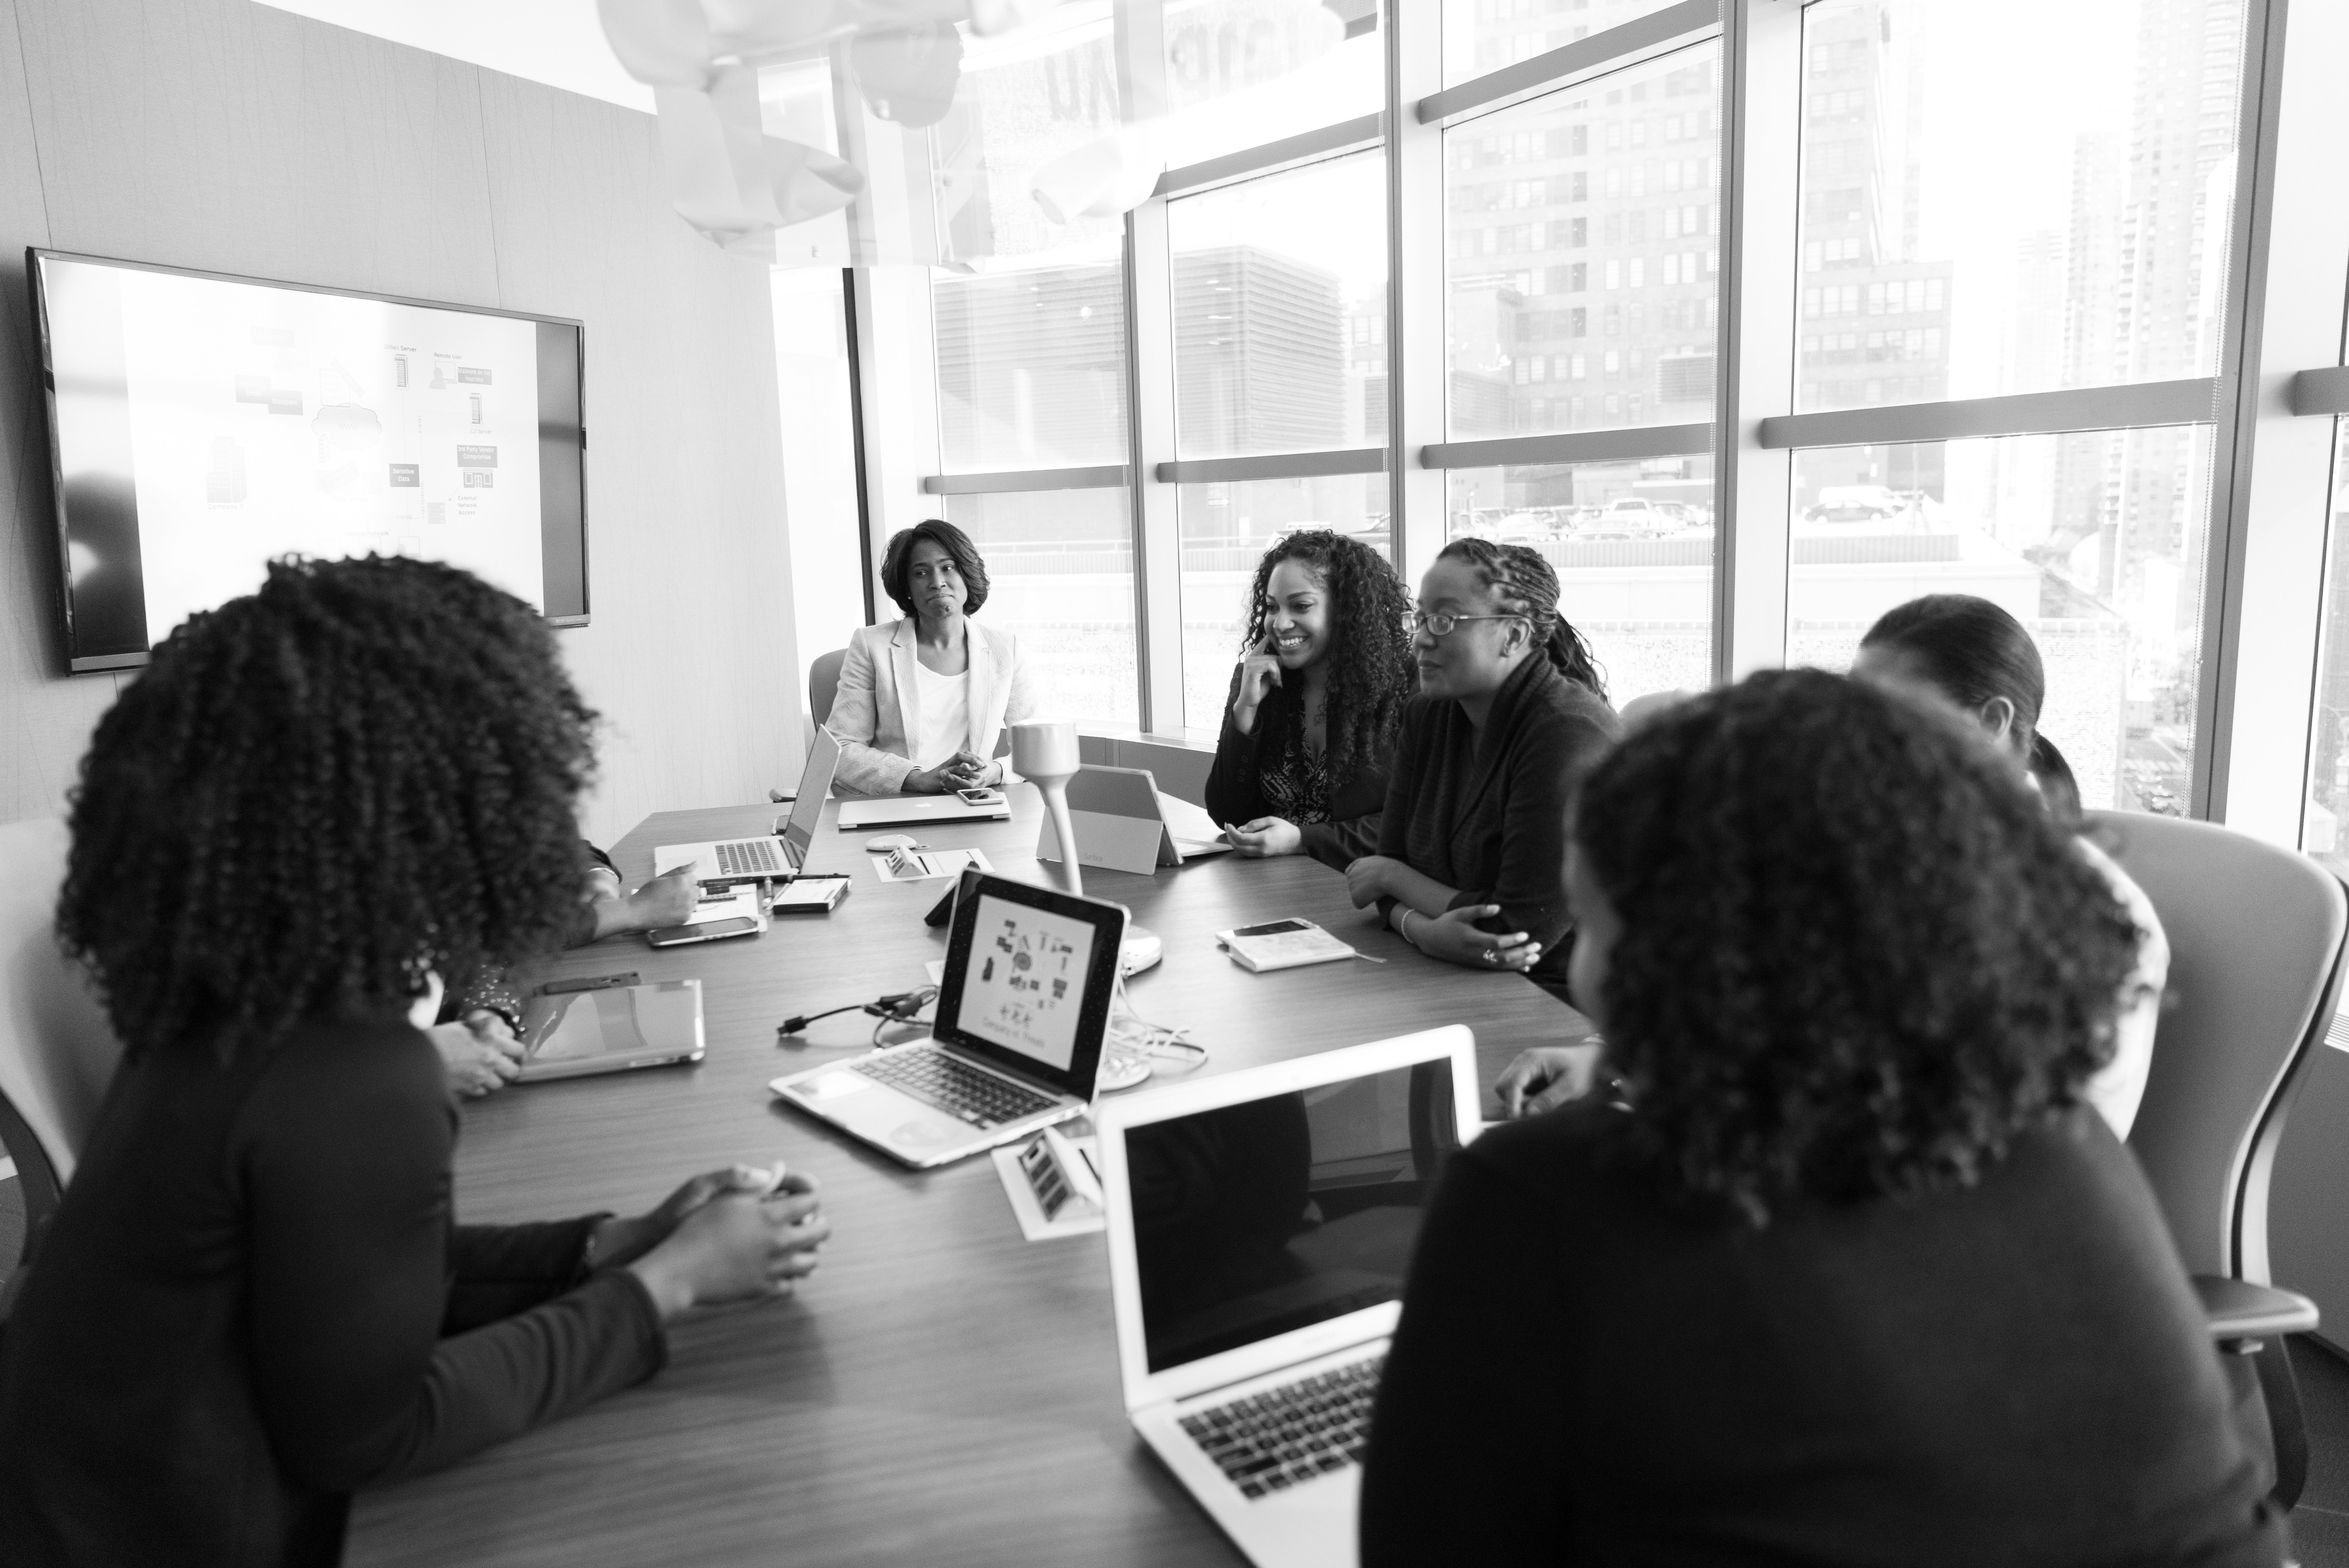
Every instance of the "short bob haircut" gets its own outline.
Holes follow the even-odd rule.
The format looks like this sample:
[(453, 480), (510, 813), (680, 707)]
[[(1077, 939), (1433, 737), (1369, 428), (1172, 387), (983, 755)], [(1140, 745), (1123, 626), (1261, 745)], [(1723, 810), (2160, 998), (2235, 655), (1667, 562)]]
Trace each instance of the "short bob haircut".
[(888, 541), (880, 574), (885, 592), (907, 617), (918, 619), (918, 611), (913, 601), (909, 583), (910, 558), (916, 545), (926, 540), (947, 552), (967, 586), (966, 614), (976, 614), (983, 605), (988, 594), (989, 581), (984, 560), (967, 533), (945, 520), (931, 519), (897, 532)]
[(1969, 1184), (2001, 1159), (2016, 1135), (2069, 1115), (2085, 1080), (2109, 1058), (2116, 999), (2135, 961), (2138, 934), (2104, 878), (2081, 856), (2014, 768), (1975, 728), (1942, 707), (1836, 675), (1770, 671), (1666, 710), (1634, 730), (1581, 786), (1571, 831), (1575, 849), (1621, 920), (1602, 984), (1609, 1058), (1633, 1109), (1619, 1122), (1619, 1150), (1701, 1207), (1761, 1225), (1781, 1204), (1850, 1202)]
[(550, 634), (531, 606), (455, 567), (407, 558), (273, 562), (258, 592), (191, 617), (156, 648), (150, 664), (99, 721), (71, 803), (71, 849), (57, 919), (63, 945), (90, 965), (129, 1055), (202, 1050), (224, 1062), (259, 1058), (305, 1017), (404, 1010), (436, 973), (454, 985), (482, 970), (560, 947), (579, 900), (582, 857), (574, 799), (590, 775), (592, 714), (565, 676)]

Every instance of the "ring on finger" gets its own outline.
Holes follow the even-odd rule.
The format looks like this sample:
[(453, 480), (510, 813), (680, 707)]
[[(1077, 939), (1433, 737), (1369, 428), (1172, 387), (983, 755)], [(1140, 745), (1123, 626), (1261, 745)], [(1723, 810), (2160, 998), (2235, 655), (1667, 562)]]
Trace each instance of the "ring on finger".
[(1489, 947), (1483, 951), (1483, 959), (1489, 964), (1497, 962), (1497, 954), (1495, 949)]

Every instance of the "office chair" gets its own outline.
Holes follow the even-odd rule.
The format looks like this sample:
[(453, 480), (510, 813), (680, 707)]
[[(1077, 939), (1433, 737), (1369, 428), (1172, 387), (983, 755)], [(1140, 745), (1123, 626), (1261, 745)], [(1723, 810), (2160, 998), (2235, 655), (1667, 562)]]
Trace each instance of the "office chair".
[(2315, 1304), (2270, 1284), (2268, 1212), (2272, 1169), (2291, 1104), (2335, 1014), (2349, 943), (2349, 898), (2339, 881), (2308, 858), (2209, 823), (2131, 812), (2091, 812), (2087, 830), (2144, 889), (2159, 914), (2171, 948), (2171, 965), (2146, 1092), (2127, 1141), (2151, 1185), (2201, 1298), (2212, 1339), (2230, 1355), (2230, 1377), (2247, 1418), (2256, 1395), (2273, 1446), (2276, 1501), (2289, 1509), (2306, 1479), (2307, 1449), (2298, 1389), (2282, 1336), (2316, 1327)]
[(837, 649), (820, 655), (811, 665), (808, 679), (809, 713), (812, 723), (818, 726), (825, 724), (834, 705), (841, 670), (846, 656), (846, 649)]

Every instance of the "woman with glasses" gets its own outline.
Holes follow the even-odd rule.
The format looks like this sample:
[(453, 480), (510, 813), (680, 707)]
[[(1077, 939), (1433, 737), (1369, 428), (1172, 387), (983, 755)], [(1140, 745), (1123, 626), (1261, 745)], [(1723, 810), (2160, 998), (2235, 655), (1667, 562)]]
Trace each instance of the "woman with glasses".
[(948, 521), (930, 519), (891, 537), (880, 573), (884, 590), (904, 613), (902, 620), (857, 630), (850, 641), (826, 726), (842, 745), (835, 781), (844, 789), (863, 794), (935, 793), (1001, 784), (1007, 769), (994, 755), (1006, 727), (1031, 718), (1036, 709), (1031, 676), (1012, 634), (971, 620), (988, 600), (989, 582), (985, 562), (968, 534)]
[(1405, 707), (1381, 825), (1379, 852), (1353, 861), (1345, 873), (1356, 905), (1377, 903), (1389, 925), (1430, 956), (1476, 968), (1523, 973), (1562, 993), (1570, 922), (1555, 874), (1564, 846), (1565, 807), (1575, 782), (1602, 756), (1619, 729), (1588, 646), (1557, 611), (1558, 580), (1547, 561), (1533, 549), (1471, 538), (1449, 543), (1425, 575), (1411, 625), (1421, 693)]
[(1390, 564), (1369, 545), (1332, 531), (1318, 528), (1292, 532), (1268, 549), (1255, 573), (1243, 658), (1234, 676), (1216, 758), (1206, 789), (1206, 807), (1245, 857), (1305, 852), (1338, 869), (1375, 849), (1388, 782), (1386, 765), (1413, 680), (1404, 586)]

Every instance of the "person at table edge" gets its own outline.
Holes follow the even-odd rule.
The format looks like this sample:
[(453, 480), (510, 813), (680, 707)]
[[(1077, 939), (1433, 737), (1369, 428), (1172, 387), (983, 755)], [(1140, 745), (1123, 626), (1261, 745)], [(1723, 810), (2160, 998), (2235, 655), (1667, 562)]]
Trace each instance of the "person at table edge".
[(895, 534), (887, 545), (880, 575), (883, 588), (904, 613), (900, 620), (857, 630), (850, 638), (827, 727), (842, 746), (835, 780), (840, 789), (858, 794), (934, 793), (1003, 783), (1009, 770), (994, 755), (1006, 727), (1036, 716), (1032, 674), (1022, 661), (1014, 634), (973, 621), (988, 597), (989, 581), (984, 560), (967, 533), (948, 521), (930, 519)]
[(1339, 870), (1377, 847), (1380, 816), (1389, 786), (1386, 764), (1413, 682), (1405, 588), (1391, 565), (1371, 546), (1329, 529), (1301, 529), (1274, 542), (1260, 560), (1250, 592), (1243, 658), (1234, 673), (1213, 766), (1205, 788), (1205, 806), (1245, 857), (1265, 857), (1303, 852)]
[(1620, 729), (1600, 676), (1578, 632), (1557, 614), (1558, 580), (1548, 561), (1529, 548), (1469, 538), (1447, 544), (1423, 579), (1413, 625), (1420, 692), (1405, 707), (1376, 853), (1353, 861), (1345, 872), (1355, 905), (1377, 904), (1388, 925), (1433, 957), (1474, 967), (1522, 973), (1563, 994), (1571, 922), (1555, 872), (1563, 855), (1566, 805), (1577, 780), (1604, 754)]

